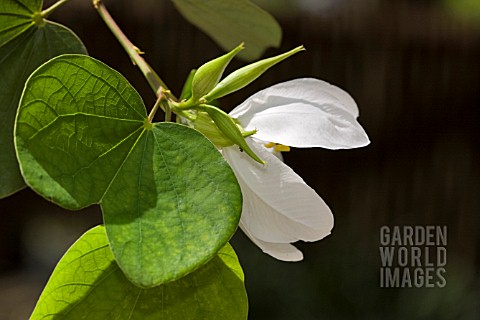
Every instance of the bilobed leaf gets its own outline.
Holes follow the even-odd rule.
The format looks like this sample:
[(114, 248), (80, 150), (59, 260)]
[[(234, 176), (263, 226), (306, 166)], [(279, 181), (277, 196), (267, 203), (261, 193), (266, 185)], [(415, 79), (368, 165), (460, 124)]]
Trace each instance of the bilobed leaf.
[(229, 239), (236, 229), (241, 211), (241, 194), (233, 172), (212, 143), (196, 130), (174, 123), (148, 123), (145, 107), (139, 95), (122, 75), (95, 59), (80, 55), (64, 55), (51, 60), (35, 71), (27, 82), (18, 112), (15, 133), (16, 148), (22, 172), (28, 185), (42, 196), (70, 209), (78, 209), (96, 203), (101, 205), (106, 229), (113, 252), (121, 268), (132, 282), (142, 287), (151, 287), (177, 279), (194, 270), (213, 257)]
[(243, 272), (234, 251), (229, 244), (223, 247), (211, 261), (194, 272), (178, 280), (150, 289), (144, 289), (137, 287), (127, 280), (115, 261), (108, 244), (105, 230), (101, 225), (86, 232), (67, 252), (58, 264), (39, 299), (30, 319), (59, 319), (85, 319), (148, 320), (167, 319), (172, 320), (199, 319), (226, 320), (247, 319), (248, 303), (243, 280)]
[(41, 10), (42, 0), (0, 0), (0, 77), (1, 81), (0, 92), (0, 199), (17, 191), (25, 186), (19, 170), (13, 143), (13, 130), (15, 115), (24, 84), (30, 74), (39, 66), (51, 58), (66, 53), (86, 53), (86, 49), (76, 35), (68, 29), (60, 25), (51, 22), (47, 22), (41, 26), (33, 24), (32, 15)]
[(33, 26), (32, 16), (42, 8), (43, 0), (2, 0), (0, 4), (0, 47), (16, 37), (28, 29)]
[(244, 41), (246, 49), (238, 54), (239, 57), (248, 60), (257, 60), (268, 47), (279, 47), (281, 40), (281, 28), (277, 22), (271, 15), (248, 0), (211, 0), (207, 1), (189, 0), (172, 0), (179, 11), (186, 19), (213, 38), (226, 52), (240, 43)]

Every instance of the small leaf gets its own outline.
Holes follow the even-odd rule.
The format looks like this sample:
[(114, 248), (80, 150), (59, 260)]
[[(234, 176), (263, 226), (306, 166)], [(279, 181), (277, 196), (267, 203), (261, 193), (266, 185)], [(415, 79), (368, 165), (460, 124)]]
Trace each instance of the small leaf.
[(242, 270), (234, 251), (228, 243), (212, 260), (196, 271), (178, 280), (150, 289), (143, 289), (135, 286), (128, 281), (116, 263), (110, 250), (104, 228), (99, 225), (85, 233), (67, 252), (57, 265), (37, 303), (30, 320), (43, 319), (88, 319), (147, 320), (166, 319), (173, 320), (196, 319), (200, 320), (207, 319), (247, 319), (248, 305)]
[(199, 131), (174, 123), (147, 124), (146, 110), (140, 97), (133, 87), (117, 72), (95, 59), (79, 55), (64, 55), (51, 60), (36, 70), (28, 80), (20, 104), (15, 132), (16, 146), (21, 169), (27, 184), (38, 193), (66, 208), (77, 209), (96, 203), (101, 205), (106, 229), (113, 252), (120, 266), (130, 280), (139, 286), (150, 287), (180, 278), (210, 260), (235, 232), (241, 211), (241, 194), (234, 174), (217, 149)]
[(33, 23), (33, 14), (41, 9), (42, 1), (38, 0), (21, 1), (15, 0), (1, 0), (0, 7), (0, 78), (2, 82), (0, 90), (0, 198), (5, 197), (23, 188), (25, 184), (21, 176), (15, 154), (13, 139), (13, 131), (15, 115), (24, 84), (28, 77), (36, 68), (49, 59), (64, 53), (86, 53), (86, 49), (76, 35), (68, 29), (60, 25), (51, 22), (38, 26)]
[(193, 78), (197, 70), (196, 69), (192, 69), (186, 79), (181, 92), (180, 99), (181, 100), (185, 100), (189, 99), (192, 95), (192, 84)]
[(243, 59), (250, 60), (258, 59), (268, 47), (279, 47), (281, 40), (281, 28), (277, 22), (271, 15), (248, 0), (211, 0), (207, 1), (187, 0), (173, 0), (174, 4), (182, 15), (190, 22), (214, 39), (226, 52), (239, 43), (244, 42), (246, 47), (238, 56)]

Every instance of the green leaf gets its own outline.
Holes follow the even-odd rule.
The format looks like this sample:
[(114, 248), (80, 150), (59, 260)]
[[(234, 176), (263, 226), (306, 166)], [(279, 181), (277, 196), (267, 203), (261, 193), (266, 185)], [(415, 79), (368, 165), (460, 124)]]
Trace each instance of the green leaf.
[(35, 13), (40, 11), (44, 0), (3, 0), (0, 4), (0, 47), (16, 37), (34, 25), (32, 18)]
[(263, 10), (248, 0), (211, 0), (207, 1), (187, 0), (173, 0), (174, 4), (182, 15), (190, 22), (214, 39), (224, 50), (228, 51), (239, 43), (244, 42), (246, 49), (239, 53), (240, 58), (248, 60), (254, 60), (259, 58), (268, 47), (279, 47), (281, 40), (281, 28), (275, 19), (267, 12)]
[(187, 77), (183, 86), (182, 91), (180, 97), (180, 101), (189, 99), (192, 95), (192, 82), (195, 74), (197, 70), (196, 69), (192, 69)]
[(60, 25), (51, 22), (38, 26), (33, 24), (32, 15), (41, 9), (42, 1), (36, 0), (1, 0), (0, 9), (0, 78), (2, 82), (0, 90), (0, 198), (5, 197), (23, 188), (25, 184), (21, 176), (15, 154), (13, 139), (13, 130), (15, 115), (24, 84), (28, 77), (36, 68), (49, 59), (64, 53), (86, 53), (86, 49), (76, 35), (68, 29)]
[(228, 244), (208, 263), (196, 271), (178, 280), (150, 289), (143, 289), (135, 286), (128, 281), (115, 262), (102, 226), (98, 226), (85, 233), (67, 252), (58, 264), (39, 299), (30, 320), (45, 319), (109, 319), (148, 320), (167, 319), (171, 320), (202, 319), (247, 319), (248, 303), (244, 283), (243, 272), (234, 251)]
[(28, 185), (41, 195), (66, 208), (77, 209), (96, 203), (101, 205), (108, 237), (114, 254), (120, 266), (130, 280), (141, 287), (150, 287), (180, 278), (210, 260), (235, 232), (241, 211), (241, 193), (233, 172), (212, 143), (196, 130), (174, 123), (148, 123), (145, 107), (138, 93), (119, 73), (93, 58), (80, 55), (64, 55), (51, 60), (36, 70), (28, 80), (19, 107), (15, 135), (17, 152), (22, 172)]

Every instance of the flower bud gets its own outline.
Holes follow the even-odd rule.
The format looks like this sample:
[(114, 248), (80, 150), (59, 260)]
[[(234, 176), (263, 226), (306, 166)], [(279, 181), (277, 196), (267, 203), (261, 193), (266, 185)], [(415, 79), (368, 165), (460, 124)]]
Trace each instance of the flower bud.
[(226, 67), (238, 52), (244, 49), (243, 43), (226, 54), (219, 57), (204, 64), (198, 69), (193, 77), (192, 84), (192, 98), (196, 101), (205, 95), (213, 89), (218, 83), (223, 74)]
[(221, 81), (204, 97), (207, 102), (223, 97), (244, 87), (251, 83), (271, 67), (296, 53), (305, 49), (303, 46), (299, 46), (299, 47), (280, 55), (262, 60), (248, 65), (233, 72)]
[(202, 111), (197, 112), (197, 117), (193, 125), (194, 128), (199, 131), (207, 137), (215, 146), (220, 147), (227, 147), (235, 144), (223, 134), (208, 114), (209, 113)]
[(244, 151), (253, 159), (259, 163), (264, 164), (265, 162), (263, 161), (254, 153), (246, 142), (241, 130), (230, 116), (223, 111), (215, 107), (208, 105), (202, 105), (198, 106), (208, 113), (208, 114), (220, 131), (230, 140), (237, 145)]

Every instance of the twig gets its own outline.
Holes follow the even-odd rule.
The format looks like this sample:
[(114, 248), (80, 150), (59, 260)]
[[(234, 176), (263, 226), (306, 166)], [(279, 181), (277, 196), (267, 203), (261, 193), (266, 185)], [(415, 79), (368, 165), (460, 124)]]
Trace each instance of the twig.
[(156, 73), (149, 65), (140, 55), (141, 51), (129, 40), (111, 16), (101, 0), (93, 0), (93, 4), (96, 9), (101, 17), (125, 50), (132, 60), (133, 63), (138, 66), (141, 71), (151, 87), (158, 96), (161, 91), (168, 90), (166, 85)]

